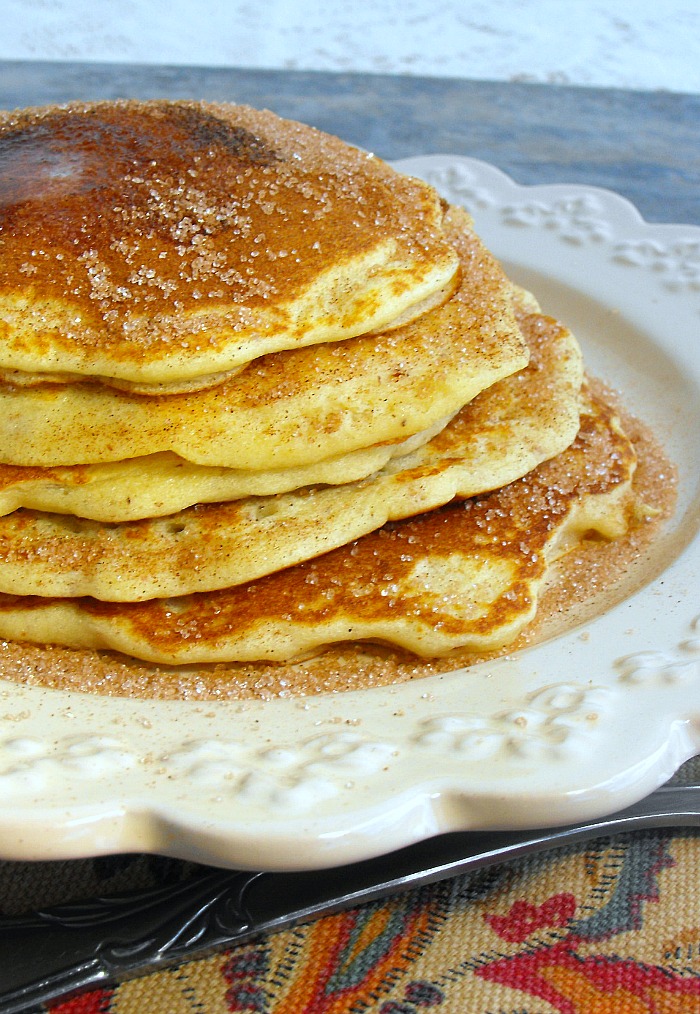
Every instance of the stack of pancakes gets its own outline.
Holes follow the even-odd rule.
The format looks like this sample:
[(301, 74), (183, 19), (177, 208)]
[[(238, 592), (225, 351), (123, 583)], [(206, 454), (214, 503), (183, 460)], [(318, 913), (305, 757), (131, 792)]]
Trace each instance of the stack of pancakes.
[(116, 651), (166, 665), (293, 660), (339, 642), (379, 641), (431, 657), (462, 649), (485, 651), (510, 643), (534, 616), (539, 593), (555, 560), (592, 529), (611, 539), (625, 533), (630, 517), (635, 453), (613, 412), (587, 389), (580, 349), (566, 326), (542, 314), (533, 297), (510, 282), (461, 209), (445, 206), (431, 187), (326, 134), (248, 107), (181, 102), (110, 102), (20, 111), (0, 118), (0, 636), (14, 641)]

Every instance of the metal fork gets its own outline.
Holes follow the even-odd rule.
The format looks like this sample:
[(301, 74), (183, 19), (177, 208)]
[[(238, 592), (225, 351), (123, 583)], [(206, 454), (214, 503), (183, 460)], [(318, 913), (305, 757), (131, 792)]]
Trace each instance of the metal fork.
[(0, 1014), (28, 1014), (42, 1003), (70, 997), (92, 987), (110, 985), (298, 923), (493, 864), (580, 841), (648, 828), (700, 827), (700, 760), (691, 761), (667, 784), (637, 804), (611, 815), (574, 825), (529, 831), (458, 832), (423, 841), (388, 855), (322, 871), (283, 873), (246, 872), (199, 867), (192, 877), (180, 883), (57, 905), (19, 917), (0, 917)]

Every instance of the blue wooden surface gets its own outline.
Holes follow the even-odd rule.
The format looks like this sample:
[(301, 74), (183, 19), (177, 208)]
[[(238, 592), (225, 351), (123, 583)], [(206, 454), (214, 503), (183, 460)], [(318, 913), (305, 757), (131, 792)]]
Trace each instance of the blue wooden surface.
[(700, 223), (700, 95), (599, 89), (399, 76), (287, 71), (28, 62), (0, 62), (0, 107), (6, 108), (79, 99), (126, 97), (194, 98), (247, 102), (320, 127), (389, 159), (429, 153), (453, 153), (477, 157), (498, 166), (521, 183), (579, 182), (608, 187), (631, 199), (648, 221)]

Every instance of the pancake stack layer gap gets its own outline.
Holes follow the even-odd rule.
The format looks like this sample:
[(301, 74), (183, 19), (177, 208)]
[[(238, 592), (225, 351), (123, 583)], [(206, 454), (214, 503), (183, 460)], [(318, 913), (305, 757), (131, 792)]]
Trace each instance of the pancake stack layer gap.
[(278, 669), (278, 692), (309, 693), (308, 673), (324, 658), (354, 686), (370, 660), (403, 677), (508, 649), (532, 627), (541, 597), (566, 559), (588, 542), (618, 542), (669, 512), (670, 501), (654, 506), (636, 483), (638, 450), (603, 391), (587, 380), (580, 347), (566, 326), (543, 313), (532, 295), (515, 286), (476, 234), (466, 211), (447, 205), (431, 187), (328, 135), (265, 111), (224, 104), (118, 101), (23, 110), (0, 115), (0, 629), (3, 675), (12, 659), (20, 678), (51, 682), (58, 666), (82, 675), (83, 688), (96, 689), (87, 672), (127, 671), (107, 692), (184, 687), (193, 672), (220, 696), (234, 695)]

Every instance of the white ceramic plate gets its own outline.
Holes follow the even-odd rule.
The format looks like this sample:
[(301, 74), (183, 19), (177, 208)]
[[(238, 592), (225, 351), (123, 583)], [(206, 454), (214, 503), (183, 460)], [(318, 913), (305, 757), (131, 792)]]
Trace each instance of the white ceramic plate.
[(546, 825), (584, 819), (626, 806), (658, 786), (700, 748), (700, 492), (700, 227), (645, 224), (630, 203), (606, 191), (576, 186), (519, 187), (493, 167), (465, 158), (439, 156), (402, 161), (399, 168), (431, 180), (450, 201), (468, 206), (483, 237), (515, 279), (533, 290), (546, 310), (564, 319), (579, 337), (590, 369), (624, 391), (627, 406), (653, 424), (680, 469), (679, 511), (644, 568), (645, 586), (582, 628), (510, 659), (398, 687), (267, 703), (187, 703), (113, 699), (0, 684), (0, 856), (18, 859), (45, 859), (141, 849), (242, 868), (319, 867), (364, 858), (446, 830)]

